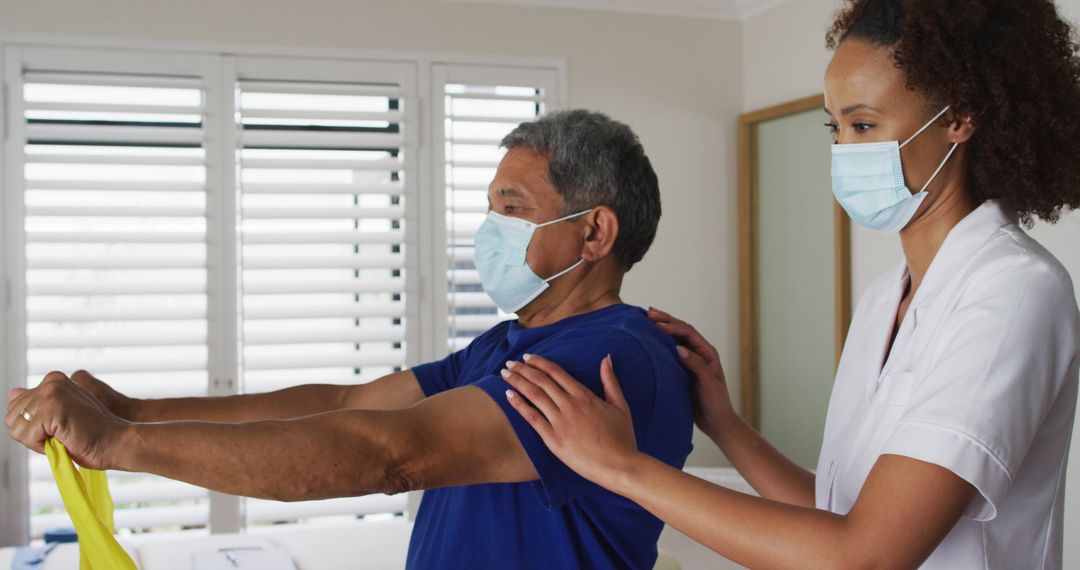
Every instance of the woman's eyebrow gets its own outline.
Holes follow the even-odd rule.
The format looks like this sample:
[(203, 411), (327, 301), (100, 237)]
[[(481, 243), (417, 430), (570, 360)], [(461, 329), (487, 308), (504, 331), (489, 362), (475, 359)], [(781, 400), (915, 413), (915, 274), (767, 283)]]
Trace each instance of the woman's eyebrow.
[(879, 109), (871, 105), (863, 103), (858, 103), (846, 107), (841, 110), (841, 113), (846, 116), (859, 111), (866, 110), (874, 112), (880, 112)]
[[(880, 109), (868, 104), (862, 103), (850, 105), (841, 110), (842, 115), (846, 116), (861, 110), (866, 110), (874, 112), (881, 112)], [(834, 115), (833, 114), (828, 107), (823, 107), (824, 112), (830, 116)]]

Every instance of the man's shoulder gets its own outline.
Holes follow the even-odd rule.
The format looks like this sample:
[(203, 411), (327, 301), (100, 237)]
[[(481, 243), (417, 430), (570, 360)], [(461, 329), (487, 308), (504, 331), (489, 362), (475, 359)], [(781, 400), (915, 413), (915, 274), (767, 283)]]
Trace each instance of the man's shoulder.
[(537, 345), (537, 352), (542, 355), (547, 352), (557, 356), (569, 357), (573, 360), (594, 360), (609, 355), (652, 363), (653, 367), (666, 362), (678, 365), (675, 355), (675, 341), (648, 319), (643, 309), (627, 305), (621, 305), (594, 317), (571, 323)]
[(507, 332), (514, 320), (504, 320), (497, 323), (489, 329), (474, 338), (472, 344), (482, 344), (499, 341), (506, 338)]
[(552, 340), (566, 341), (586, 338), (598, 339), (610, 337), (613, 342), (628, 342), (632, 340), (639, 341), (665, 335), (648, 319), (643, 309), (629, 305), (618, 305), (574, 318), (566, 319), (550, 338)]

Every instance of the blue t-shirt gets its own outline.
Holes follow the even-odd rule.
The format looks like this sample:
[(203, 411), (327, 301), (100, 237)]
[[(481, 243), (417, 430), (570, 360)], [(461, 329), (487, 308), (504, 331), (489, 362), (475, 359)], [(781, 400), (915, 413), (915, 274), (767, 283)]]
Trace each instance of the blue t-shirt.
[(526, 352), (553, 360), (597, 394), (603, 394), (599, 373), (601, 361), (609, 353), (631, 411), (638, 448), (674, 467), (681, 469), (691, 449), (693, 417), (689, 378), (677, 354), (673, 340), (649, 321), (642, 309), (621, 304), (565, 319), (549, 326), (527, 329), (513, 321), (501, 323), (446, 359), (413, 369), (426, 396), (469, 385), (481, 388), (500, 406), (539, 476), (538, 481), (506, 484), (486, 484), (425, 490), (409, 546), (407, 569), (539, 569), (652, 568), (657, 557), (657, 542), (664, 524), (643, 508), (580, 477), (555, 457), (528, 423), (509, 404), (504, 393), (510, 386), (498, 375), (507, 360), (520, 360)]

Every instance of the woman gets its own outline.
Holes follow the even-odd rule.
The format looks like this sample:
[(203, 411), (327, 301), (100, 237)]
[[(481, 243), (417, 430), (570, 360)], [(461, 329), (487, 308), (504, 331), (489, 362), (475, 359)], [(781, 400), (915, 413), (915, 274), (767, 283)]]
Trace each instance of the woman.
[(825, 76), (826, 110), (834, 137), (832, 167), (834, 195), (858, 224), (899, 234), (905, 260), (867, 289), (855, 312), (830, 402), (821, 457), (815, 474), (793, 464), (735, 414), (716, 350), (688, 324), (653, 309), (652, 320), (682, 343), (678, 350), (696, 379), (697, 423), (761, 497), (745, 495), (698, 480), (637, 452), (635, 436), (610, 357), (601, 364), (606, 399), (600, 399), (548, 360), (535, 355), (508, 365), (509, 399), (563, 461), (589, 479), (643, 505), (660, 518), (724, 556), (750, 567), (827, 568), (1057, 568), (1061, 567), (1064, 474), (1077, 397), (1080, 321), (1070, 277), (1057, 261), (1018, 227), (1037, 217), (1054, 223), (1062, 211), (1080, 206), (1080, 65), (1070, 29), (1049, 0), (848, 0), (827, 37), (834, 54)]

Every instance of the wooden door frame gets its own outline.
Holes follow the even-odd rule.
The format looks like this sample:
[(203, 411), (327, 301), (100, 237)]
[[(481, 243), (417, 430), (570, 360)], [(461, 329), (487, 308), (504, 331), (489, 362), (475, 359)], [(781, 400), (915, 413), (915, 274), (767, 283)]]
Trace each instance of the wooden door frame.
[[(755, 149), (757, 141), (757, 127), (760, 123), (811, 110), (824, 108), (824, 96), (820, 94), (742, 114), (739, 119), (738, 128), (738, 202), (740, 333), (740, 415), (756, 428), (760, 429), (761, 414), (759, 365), (760, 345), (758, 337), (759, 327), (759, 285), (757, 256), (759, 248), (756, 233), (756, 222), (758, 213), (756, 169), (758, 157)], [(850, 220), (839, 204), (834, 203), (835, 311), (835, 361), (838, 365), (851, 317), (851, 273)]]

